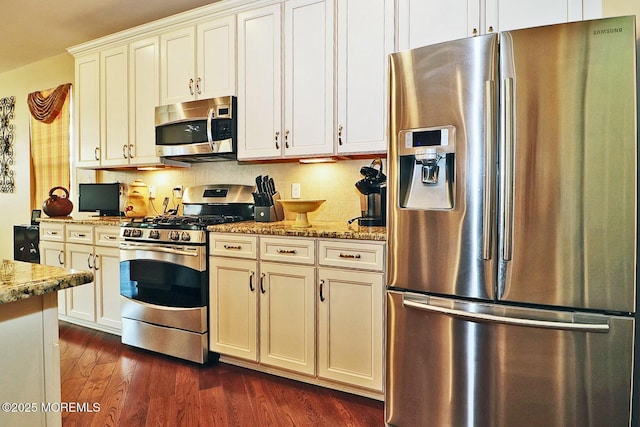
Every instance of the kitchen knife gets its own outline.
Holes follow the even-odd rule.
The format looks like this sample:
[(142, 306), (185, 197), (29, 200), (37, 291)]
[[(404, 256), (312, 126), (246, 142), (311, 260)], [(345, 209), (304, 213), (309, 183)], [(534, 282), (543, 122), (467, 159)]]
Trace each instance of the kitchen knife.
[(258, 194), (259, 193), (263, 192), (263, 188), (262, 183), (263, 183), (263, 179), (262, 175), (258, 175), (255, 180), (257, 189)]

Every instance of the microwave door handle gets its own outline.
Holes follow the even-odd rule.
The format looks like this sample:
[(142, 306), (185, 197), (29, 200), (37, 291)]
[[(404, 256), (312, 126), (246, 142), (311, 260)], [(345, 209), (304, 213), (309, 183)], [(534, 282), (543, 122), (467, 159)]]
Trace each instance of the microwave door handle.
[(207, 116), (207, 137), (212, 151), (215, 151), (214, 146), (214, 144), (212, 132), (212, 123), (214, 116), (215, 109), (211, 107), (208, 111)]

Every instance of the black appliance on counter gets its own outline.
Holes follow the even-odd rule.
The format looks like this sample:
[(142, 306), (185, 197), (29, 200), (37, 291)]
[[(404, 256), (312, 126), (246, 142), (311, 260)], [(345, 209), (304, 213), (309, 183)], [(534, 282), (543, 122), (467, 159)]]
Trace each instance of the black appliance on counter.
[(208, 359), (208, 290), (209, 286), (208, 267), (208, 236), (207, 225), (252, 220), (254, 208), (252, 193), (256, 191), (254, 186), (234, 185), (203, 185), (186, 188), (183, 195), (183, 215), (163, 215), (153, 218), (135, 219), (121, 227), (120, 258), (120, 285), (122, 300), (122, 343), (199, 363), (206, 363)]
[[(354, 185), (361, 194), (361, 216), (350, 220), (349, 224), (357, 220), (359, 226), (386, 226), (386, 197), (387, 193), (386, 180), (386, 176), (382, 170), (382, 159), (375, 159), (370, 166), (365, 166), (361, 168), (360, 172), (363, 178)], [(377, 164), (378, 169), (374, 168)]]
[(25, 225), (14, 225), (13, 237), (14, 245), (14, 260), (35, 263), (39, 263), (39, 227), (37, 221), (41, 214), (41, 210), (32, 210), (31, 224)]
[(14, 225), (13, 229), (14, 249), (14, 260), (35, 263), (39, 263), (39, 225)]

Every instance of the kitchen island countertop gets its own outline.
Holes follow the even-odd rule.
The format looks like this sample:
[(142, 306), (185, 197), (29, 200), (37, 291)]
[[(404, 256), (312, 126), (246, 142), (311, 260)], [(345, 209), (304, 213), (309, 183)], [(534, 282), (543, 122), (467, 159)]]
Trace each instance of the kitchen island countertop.
[(304, 237), (367, 240), (386, 241), (386, 227), (382, 226), (374, 227), (370, 227), (360, 226), (355, 223), (351, 224), (344, 222), (313, 221), (311, 227), (307, 228), (297, 228), (293, 227), (294, 220), (287, 220), (275, 222), (261, 222), (249, 221), (212, 225), (207, 228), (208, 231), (217, 232), (272, 235), (279, 236), (291, 236)]
[(91, 282), (95, 279), (92, 272), (88, 271), (71, 270), (59, 267), (9, 260), (4, 259), (0, 264), (0, 304), (8, 303), (61, 290)]

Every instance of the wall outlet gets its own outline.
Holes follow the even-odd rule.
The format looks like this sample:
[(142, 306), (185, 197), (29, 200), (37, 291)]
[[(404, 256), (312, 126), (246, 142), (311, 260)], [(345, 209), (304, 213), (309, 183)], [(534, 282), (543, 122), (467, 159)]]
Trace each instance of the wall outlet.
[(154, 185), (148, 187), (149, 191), (149, 198), (151, 199), (155, 199), (156, 197), (156, 189)]
[(300, 199), (301, 195), (301, 187), (300, 183), (292, 183), (291, 188), (291, 198), (294, 199)]
[(181, 199), (183, 194), (183, 189), (182, 185), (179, 185), (173, 188), (173, 193), (176, 199)]

